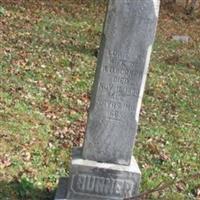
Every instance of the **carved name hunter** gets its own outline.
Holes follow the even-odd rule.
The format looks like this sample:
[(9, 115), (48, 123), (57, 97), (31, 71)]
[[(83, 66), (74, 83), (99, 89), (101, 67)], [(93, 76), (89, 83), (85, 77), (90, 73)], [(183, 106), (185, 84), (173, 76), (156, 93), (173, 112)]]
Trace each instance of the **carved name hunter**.
[(80, 175), (74, 175), (72, 178), (72, 182), (71, 189), (72, 189), (74, 193), (80, 194), (82, 193), (90, 195), (106, 197), (110, 196), (111, 200), (117, 197), (121, 197), (125, 194), (128, 196), (132, 196), (134, 191), (134, 185), (133, 181), (129, 180), (118, 179), (112, 178), (106, 178), (104, 177), (87, 175), (83, 174), (78, 174)]

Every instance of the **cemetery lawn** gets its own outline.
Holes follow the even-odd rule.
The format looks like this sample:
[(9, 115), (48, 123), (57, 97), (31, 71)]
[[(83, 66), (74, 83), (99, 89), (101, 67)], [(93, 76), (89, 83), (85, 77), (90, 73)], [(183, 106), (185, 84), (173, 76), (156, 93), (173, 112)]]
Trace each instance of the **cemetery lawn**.
[[(90, 93), (95, 71), (97, 49), (99, 45), (105, 10), (105, 5), (101, 3), (94, 4), (91, 0), (80, 1), (76, 0), (56, 1), (6, 1), (0, 0), (0, 151), (0, 199), (19, 200), (38, 199), (43, 200), (52, 199), (57, 182), (59, 177), (67, 175), (70, 161), (70, 153), (72, 146), (80, 146), (83, 142), (88, 107), (90, 99)], [(200, 15), (187, 16), (179, 10), (177, 15), (171, 11), (161, 11), (156, 41), (154, 47), (141, 113), (138, 135), (134, 154), (139, 163), (142, 173), (141, 193), (156, 187), (161, 183), (166, 183), (176, 180), (162, 191), (157, 191), (150, 195), (147, 199), (185, 200), (200, 198), (200, 135)], [(191, 37), (191, 41), (187, 43), (176, 42), (171, 39), (173, 35), (187, 35)]]

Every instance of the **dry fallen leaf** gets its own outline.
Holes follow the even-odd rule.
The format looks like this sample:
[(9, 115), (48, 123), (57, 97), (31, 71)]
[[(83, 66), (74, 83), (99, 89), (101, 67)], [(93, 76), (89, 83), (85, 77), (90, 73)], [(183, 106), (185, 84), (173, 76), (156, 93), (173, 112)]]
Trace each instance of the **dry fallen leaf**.
[(197, 189), (197, 200), (200, 200), (200, 185)]
[(156, 143), (154, 143), (152, 139), (149, 139), (147, 142), (148, 147), (149, 151), (153, 154), (159, 154), (159, 149)]
[(31, 157), (31, 156), (30, 152), (25, 151), (23, 152), (22, 152), (21, 156), (22, 154), (22, 159), (25, 161), (30, 161)]
[(160, 158), (163, 162), (164, 161), (170, 160), (169, 154), (168, 156), (166, 152), (160, 152)]
[(8, 155), (7, 154), (3, 157), (0, 157), (0, 168), (3, 169), (10, 166), (12, 164), (10, 159)]
[(186, 187), (186, 183), (182, 181), (177, 183), (176, 182), (176, 187), (179, 192), (180, 192), (184, 191)]

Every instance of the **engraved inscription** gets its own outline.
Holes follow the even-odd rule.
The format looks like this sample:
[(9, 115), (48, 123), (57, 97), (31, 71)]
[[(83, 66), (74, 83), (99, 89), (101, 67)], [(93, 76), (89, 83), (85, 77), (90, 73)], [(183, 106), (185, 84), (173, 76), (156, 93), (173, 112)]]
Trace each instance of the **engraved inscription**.
[[(143, 75), (143, 72), (135, 70), (131, 65), (130, 66), (126, 66), (124, 62), (123, 61), (119, 61), (117, 68), (115, 65), (115, 67), (111, 66), (110, 67), (106, 66), (104, 66), (104, 72), (111, 74), (116, 74), (124, 76), (127, 76), (127, 78), (136, 77), (134, 78), (141, 79)], [(119, 66), (121, 63), (121, 67), (119, 69)], [(131, 69), (129, 68), (133, 68), (134, 69)]]
[(114, 100), (104, 99), (98, 99), (96, 103), (98, 109), (103, 109), (105, 108), (107, 110), (105, 118), (106, 117), (107, 119), (121, 121), (126, 120), (125, 116), (126, 116), (128, 112), (133, 116), (133, 114), (136, 110), (134, 104), (133, 106), (132, 102), (123, 102)]
[(131, 197), (133, 193), (134, 189), (134, 185), (133, 181), (115, 178), (108, 178), (84, 174), (81, 174), (77, 175), (73, 175), (72, 180), (71, 187), (74, 193), (83, 193), (96, 196), (106, 197), (110, 196), (111, 200), (112, 198), (121, 197)]
[(115, 101), (104, 99), (98, 99), (97, 103), (96, 101), (97, 105), (105, 107), (107, 109), (121, 110), (121, 111), (125, 110), (126, 111), (135, 111), (135, 108), (131, 102), (131, 104), (126, 102)]
[(106, 83), (108, 84), (101, 82), (100, 81), (99, 88), (102, 92), (103, 93), (107, 94), (109, 96), (114, 99), (120, 99), (121, 96), (121, 98), (134, 96), (136, 97), (139, 97), (139, 90), (138, 88), (134, 88), (129, 86), (117, 86), (111, 83)]
[[(132, 61), (124, 59), (124, 54), (122, 54), (117, 50), (108, 50), (110, 58), (110, 62), (102, 66), (102, 71), (105, 75), (104, 74), (105, 79), (99, 82), (98, 86), (98, 90), (100, 91), (101, 98), (98, 98), (97, 105), (96, 109), (102, 109), (98, 107), (107, 108), (106, 112), (104, 113), (104, 117), (109, 120), (124, 121), (128, 120), (126, 116), (133, 117), (136, 109), (136, 103), (134, 105), (133, 102), (133, 98), (139, 99), (141, 81), (144, 74), (141, 70), (137, 69), (138, 65), (138, 60)], [(138, 101), (136, 99), (134, 102)]]
[[(83, 177), (85, 176), (82, 176), (83, 179), (85, 179), (85, 184), (86, 190), (90, 192), (94, 190), (95, 184), (95, 180), (93, 176), (92, 178), (92, 176), (87, 178), (90, 180), (86, 181), (87, 180)], [(84, 191), (84, 188), (83, 189)]]

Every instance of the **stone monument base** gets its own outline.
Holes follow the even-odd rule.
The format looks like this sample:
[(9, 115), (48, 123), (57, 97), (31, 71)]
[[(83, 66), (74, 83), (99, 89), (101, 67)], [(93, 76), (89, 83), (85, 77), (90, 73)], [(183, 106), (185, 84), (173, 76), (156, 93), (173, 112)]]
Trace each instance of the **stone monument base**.
[(139, 185), (140, 183), (141, 173), (136, 160), (132, 156), (131, 164), (128, 166), (114, 164), (102, 163), (94, 161), (82, 159), (81, 154), (82, 149), (75, 149), (73, 153), (72, 160), (72, 164), (69, 178), (61, 178), (59, 184), (55, 199), (56, 200), (118, 200), (122, 200), (126, 198), (132, 197), (138, 193)]

